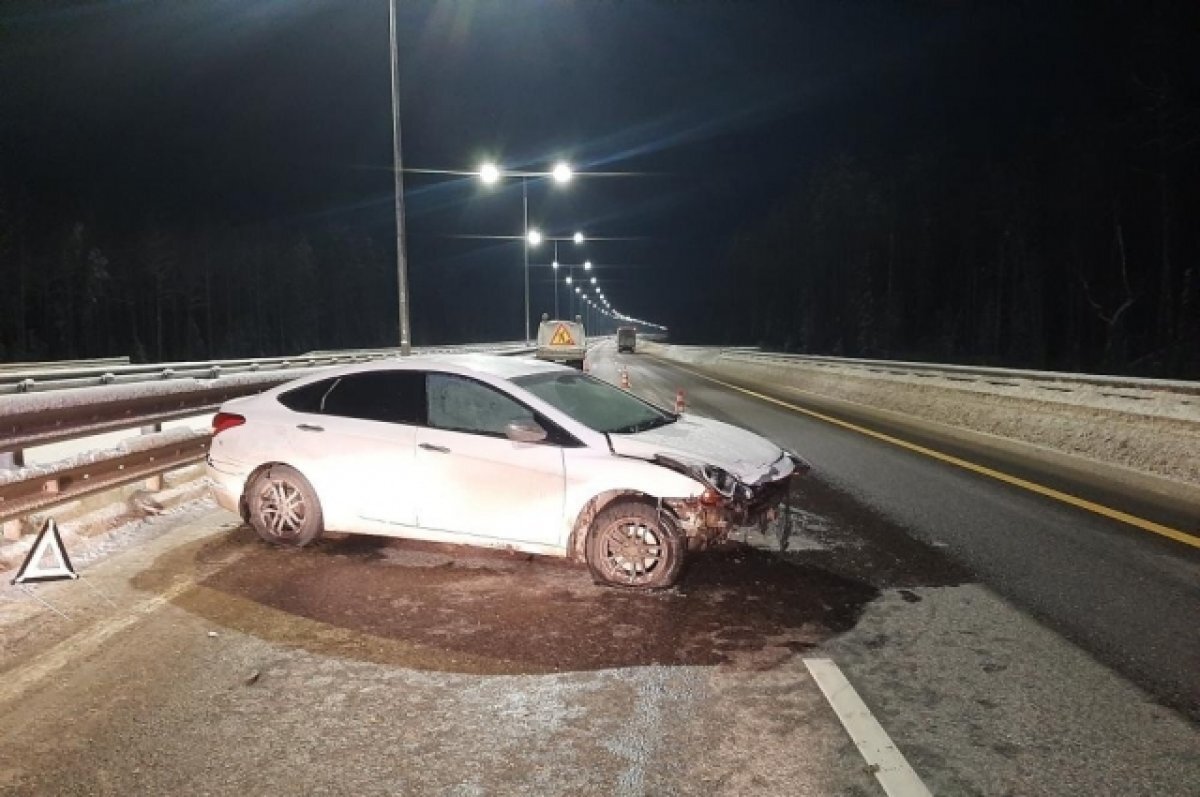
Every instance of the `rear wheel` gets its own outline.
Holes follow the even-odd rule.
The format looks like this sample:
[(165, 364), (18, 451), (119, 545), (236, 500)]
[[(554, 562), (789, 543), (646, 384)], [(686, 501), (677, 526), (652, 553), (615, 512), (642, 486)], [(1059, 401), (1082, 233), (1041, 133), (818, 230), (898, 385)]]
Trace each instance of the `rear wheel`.
[(647, 503), (624, 500), (610, 505), (597, 515), (589, 531), (587, 547), (587, 561), (594, 578), (599, 582), (610, 585), (646, 589), (660, 589), (674, 586), (682, 572), (685, 552), (682, 538), (671, 519)]
[(250, 523), (263, 540), (276, 545), (305, 546), (317, 539), (323, 531), (323, 517), (316, 493), (306, 478), (293, 468), (285, 465), (272, 465), (261, 472), (253, 481), (248, 492), (247, 504)]

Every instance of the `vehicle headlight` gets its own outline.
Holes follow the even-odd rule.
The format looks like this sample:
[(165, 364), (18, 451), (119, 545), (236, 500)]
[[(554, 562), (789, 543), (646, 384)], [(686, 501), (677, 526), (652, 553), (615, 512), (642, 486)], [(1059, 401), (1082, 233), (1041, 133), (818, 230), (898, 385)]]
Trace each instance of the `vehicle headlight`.
[(725, 497), (732, 497), (738, 486), (737, 479), (723, 469), (712, 465), (705, 465), (702, 471), (705, 479), (712, 488)]

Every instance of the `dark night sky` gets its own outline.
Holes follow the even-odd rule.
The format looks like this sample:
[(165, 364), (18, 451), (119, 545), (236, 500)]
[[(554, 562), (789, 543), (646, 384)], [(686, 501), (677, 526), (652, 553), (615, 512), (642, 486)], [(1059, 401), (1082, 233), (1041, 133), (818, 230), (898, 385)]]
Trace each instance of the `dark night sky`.
[[(952, 135), (964, 146), (996, 147), (1043, 122), (1060, 102), (1087, 102), (1086, 91), (1059, 92), (1078, 63), (1071, 14), (1021, 11), (1021, 5), (941, 2), (677, 2), (510, 0), (404, 1), (400, 21), (405, 166), (470, 170), (487, 156), (513, 168), (543, 169), (562, 156), (581, 170), (633, 172), (629, 177), (578, 179), (565, 192), (543, 184), (531, 187), (531, 223), (555, 235), (581, 228), (591, 235), (637, 240), (592, 242), (586, 249), (615, 305), (633, 315), (670, 324), (720, 298), (710, 278), (736, 232), (804, 180), (812, 167), (839, 151), (902, 152), (911, 141)], [(112, 0), (92, 3), (9, 2), (0, 13), (0, 178), (24, 186), (50, 223), (75, 215), (133, 229), (151, 214), (203, 223), (320, 225), (333, 221), (367, 229), (386, 247), (391, 235), (389, 83), (386, 0)], [(516, 233), (520, 230), (520, 184), (485, 192), (472, 179), (406, 175), (414, 313), (451, 295), (476, 311), (512, 319), (496, 335), (516, 337), (521, 309), (519, 245), (455, 239), (455, 235)], [(535, 294), (534, 316), (551, 302), (545, 289)], [(380, 289), (392, 290), (391, 274), (381, 276)], [(534, 272), (540, 286), (549, 270)]]

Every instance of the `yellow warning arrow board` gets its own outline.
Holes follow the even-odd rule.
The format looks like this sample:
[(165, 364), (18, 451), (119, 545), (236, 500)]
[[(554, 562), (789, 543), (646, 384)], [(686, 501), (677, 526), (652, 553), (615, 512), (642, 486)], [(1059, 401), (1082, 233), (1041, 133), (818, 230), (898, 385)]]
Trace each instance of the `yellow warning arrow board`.
[(549, 345), (554, 346), (576, 346), (575, 342), (565, 324), (559, 324), (556, 329), (550, 341)]

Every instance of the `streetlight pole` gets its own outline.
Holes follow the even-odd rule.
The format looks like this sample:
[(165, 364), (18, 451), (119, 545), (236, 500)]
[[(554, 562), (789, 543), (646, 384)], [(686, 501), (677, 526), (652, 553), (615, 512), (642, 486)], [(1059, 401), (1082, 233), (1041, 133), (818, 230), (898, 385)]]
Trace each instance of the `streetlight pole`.
[(399, 74), (396, 29), (396, 0), (389, 0), (389, 43), (391, 74), (391, 96), (394, 184), (394, 200), (396, 235), (400, 347), (401, 356), (411, 355), (411, 332), (405, 237), (404, 209), (401, 149), (401, 132), (399, 108)]
[(528, 212), (527, 178), (522, 176), (523, 209), (524, 219), (523, 229), (524, 277), (524, 317), (525, 339), (527, 343), (530, 339), (529, 272), (528, 256), (530, 243), (529, 239)]
[(552, 268), (552, 279), (554, 294), (554, 315), (555, 319), (559, 319), (558, 308), (558, 265), (559, 267), (558, 259), (557, 238), (554, 242), (554, 258)]

